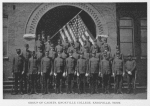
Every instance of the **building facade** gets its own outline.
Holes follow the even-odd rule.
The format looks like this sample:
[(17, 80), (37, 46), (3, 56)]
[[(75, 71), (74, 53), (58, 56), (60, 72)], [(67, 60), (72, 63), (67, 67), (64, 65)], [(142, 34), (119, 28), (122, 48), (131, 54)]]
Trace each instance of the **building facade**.
[[(129, 53), (133, 55), (137, 62), (138, 76), (138, 83), (146, 85), (147, 81), (147, 3), (90, 3), (3, 3), (3, 59), (3, 70), (4, 80), (8, 80), (11, 75), (12, 59), (15, 54), (17, 48), (24, 49), (24, 44), (28, 42), (23, 38), (23, 34), (36, 34), (40, 31), (46, 29), (48, 34), (51, 36), (56, 32), (55, 30), (59, 29), (62, 26), (55, 23), (50, 23), (50, 25), (46, 24), (50, 22), (45, 22), (45, 19), (54, 20), (58, 19), (52, 19), (59, 9), (63, 8), (67, 9), (68, 7), (72, 14), (79, 10), (83, 10), (87, 15), (91, 21), (86, 21), (85, 17), (85, 22), (91, 31), (95, 39), (97, 35), (108, 35), (108, 42), (110, 45), (112, 50), (112, 54), (114, 54), (116, 49), (116, 44), (120, 45), (121, 51), (126, 57)], [(63, 19), (63, 14), (62, 16), (59, 20)], [(31, 43), (30, 47), (32, 48), (33, 44)], [(64, 12), (64, 15), (68, 14)], [(48, 31), (50, 27), (50, 33)], [(45, 15), (50, 14), (52, 15)]]

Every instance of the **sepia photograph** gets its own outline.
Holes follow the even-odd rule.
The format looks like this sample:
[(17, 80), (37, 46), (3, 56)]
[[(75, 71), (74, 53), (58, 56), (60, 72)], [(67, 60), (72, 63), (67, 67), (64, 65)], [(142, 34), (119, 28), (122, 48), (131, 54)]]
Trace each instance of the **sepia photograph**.
[[(147, 2), (79, 2), (36, 2), (2, 2), (2, 17), (3, 63), (3, 67), (2, 74), (3, 78), (2, 82), (3, 86), (3, 100), (37, 100), (50, 99), (57, 100), (76, 100), (102, 100), (147, 100), (148, 77), (147, 66)], [(87, 101), (86, 103), (75, 102), (75, 104), (95, 104)], [(115, 102), (110, 102), (110, 104), (115, 104)], [(105, 102), (105, 104), (109, 104), (109, 102)], [(26, 104), (33, 104), (29, 102)]]

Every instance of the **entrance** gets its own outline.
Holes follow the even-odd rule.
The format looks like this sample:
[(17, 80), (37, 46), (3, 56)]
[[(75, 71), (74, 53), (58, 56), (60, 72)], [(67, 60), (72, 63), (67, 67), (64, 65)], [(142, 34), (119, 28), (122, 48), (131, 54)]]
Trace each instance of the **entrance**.
[[(53, 42), (55, 46), (57, 44), (57, 40), (60, 38), (60, 34), (57, 33), (62, 27), (74, 17), (81, 11), (81, 9), (73, 6), (64, 5), (62, 6), (58, 6), (50, 10), (43, 15), (38, 23), (36, 30), (36, 35), (37, 35), (43, 31), (45, 32), (45, 37), (50, 36), (50, 37), (55, 36), (52, 39), (52, 44)], [(86, 13), (83, 9), (82, 11), (79, 15), (82, 19), (88, 29), (93, 37), (94, 39), (96, 36), (96, 26), (93, 20), (89, 15), (90, 14)]]

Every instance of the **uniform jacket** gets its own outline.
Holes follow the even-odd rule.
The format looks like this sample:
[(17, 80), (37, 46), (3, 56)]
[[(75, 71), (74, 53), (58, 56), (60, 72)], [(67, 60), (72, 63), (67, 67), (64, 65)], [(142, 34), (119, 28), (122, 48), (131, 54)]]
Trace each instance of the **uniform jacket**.
[(72, 46), (70, 46), (67, 51), (68, 54), (71, 50), (74, 52), (74, 47)]
[(49, 72), (53, 71), (53, 63), (51, 58), (50, 57), (46, 57), (46, 56), (42, 58), (41, 63), (41, 72), (46, 73), (51, 73)]
[(42, 41), (38, 40), (35, 42), (35, 51), (38, 51), (38, 48), (44, 48), (44, 45)]
[(45, 45), (45, 51), (50, 51), (51, 49), (51, 44), (48, 42), (46, 42)]
[(29, 59), (31, 56), (31, 51), (30, 50), (26, 50), (22, 52), (22, 54), (25, 60), (24, 65), (24, 71), (27, 72), (28, 70), (28, 65)]
[(136, 67), (136, 63), (135, 60), (127, 60), (125, 64), (125, 68), (127, 72), (130, 71), (131, 72), (135, 71)]
[(28, 73), (30, 74), (34, 73), (35, 74), (39, 71), (41, 70), (38, 70), (37, 57), (33, 57), (33, 55), (29, 60), (29, 65), (28, 66), (29, 68)]
[(84, 53), (83, 57), (87, 60), (89, 60), (91, 56), (90, 57), (90, 53), (84, 52)]
[(100, 60), (101, 60), (101, 53), (96, 53), (96, 56), (94, 56)]
[(98, 58), (94, 57), (92, 57), (91, 59), (90, 57), (89, 64), (89, 73), (98, 73), (100, 70), (100, 62)]
[(97, 44), (96, 45), (92, 45), (91, 48), (90, 52), (91, 50), (91, 52), (96, 50), (97, 48), (99, 51), (99, 48)]
[(68, 74), (74, 74), (75, 70), (76, 62), (75, 64), (75, 59), (72, 57), (68, 57), (66, 60), (66, 69)]
[(65, 59), (68, 57), (68, 54), (64, 52), (62, 52), (61, 56), (64, 60)]
[(83, 46), (80, 48), (80, 52), (85, 52), (86, 48), (85, 50), (85, 46)]
[(86, 41), (86, 47), (90, 48), (89, 49), (90, 51), (92, 44), (90, 41)]
[(111, 52), (111, 48), (109, 44), (108, 43), (104, 43), (101, 47), (101, 52), (104, 52), (105, 48), (105, 45), (108, 45), (108, 51)]
[(22, 72), (23, 71), (24, 61), (25, 60), (23, 56), (21, 55), (16, 55), (13, 59), (13, 60), (12, 72)]
[(74, 44), (74, 48), (78, 49), (76, 50), (79, 51), (81, 46), (81, 45), (79, 41), (76, 41)]
[(99, 48), (100, 51), (103, 44), (103, 42), (98, 40), (97, 39), (97, 44)]
[(88, 68), (87, 69), (88, 65), (87, 62), (85, 58), (79, 58), (77, 61), (77, 72), (79, 72), (79, 74), (85, 74), (86, 73)]
[(49, 52), (49, 56), (53, 61), (55, 59), (57, 55), (55, 51), (51, 50)]
[(64, 50), (63, 49), (62, 45), (57, 45), (55, 48), (56, 53), (57, 52), (60, 51)]
[(68, 49), (70, 45), (70, 43), (68, 42), (63, 42), (62, 45), (64, 49), (65, 47), (65, 50), (69, 50)]
[[(111, 52), (107, 51), (107, 55), (106, 58), (110, 60), (112, 60), (112, 57)], [(102, 58), (103, 60), (104, 57), (104, 53), (103, 51), (101, 59)]]
[(101, 60), (101, 73), (104, 74), (111, 74), (111, 62), (109, 60), (105, 59)]
[(115, 73), (117, 75), (122, 75), (124, 71), (124, 63), (122, 59), (116, 58), (113, 60), (112, 69), (113, 73)]
[(54, 63), (54, 71), (55, 73), (59, 73), (64, 72), (64, 62), (65, 62), (63, 58), (58, 56), (59, 57), (55, 58)]

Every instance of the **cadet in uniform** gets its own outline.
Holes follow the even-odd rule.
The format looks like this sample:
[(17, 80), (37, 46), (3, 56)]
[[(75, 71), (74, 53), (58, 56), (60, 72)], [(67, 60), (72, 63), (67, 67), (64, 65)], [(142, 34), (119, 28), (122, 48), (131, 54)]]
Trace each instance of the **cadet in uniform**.
[(32, 56), (29, 60), (28, 68), (29, 66), (28, 76), (29, 80), (28, 78), (28, 94), (30, 94), (34, 93), (38, 94), (37, 91), (38, 85), (36, 84), (38, 84), (37, 80), (38, 76), (38, 70), (39, 72), (38, 68), (37, 64), (38, 66), (37, 62), (38, 64), (37, 58), (34, 50)]
[(67, 85), (66, 89), (67, 93), (70, 93), (71, 90), (71, 93), (74, 93), (73, 86), (74, 88), (74, 80), (75, 66), (75, 60), (72, 55), (73, 53), (72, 49), (69, 53), (69, 56), (66, 60), (66, 69), (67, 81)]
[[(57, 54), (54, 49), (54, 45), (52, 43), (51, 46), (51, 50), (49, 52), (49, 56), (54, 62), (55, 57), (56, 59)], [(58, 52), (60, 50), (59, 48)]]
[[(129, 53), (128, 58), (127, 62), (126, 60), (125, 66), (127, 77), (128, 86), (128, 90), (127, 93), (130, 93), (131, 91), (131, 87), (132, 89), (131, 83), (134, 85), (135, 81), (135, 75), (137, 70), (136, 69), (136, 61), (132, 59), (132, 57)], [(133, 82), (132, 83), (132, 81), (133, 81)], [(134, 89), (135, 91), (135, 88)], [(134, 87), (134, 86), (133, 86), (133, 87)]]
[(97, 43), (96, 45), (97, 40), (94, 40), (94, 44), (91, 46), (91, 50), (90, 50), (92, 54), (92, 51), (96, 51), (94, 50), (99, 49)]
[(86, 47), (88, 47), (88, 50), (89, 52), (92, 46), (92, 44), (90, 40), (89, 41), (89, 36), (87, 36), (86, 43)]
[(72, 41), (71, 40), (71, 44), (67, 51), (68, 54), (71, 50), (72, 51), (74, 52), (74, 42)]
[(86, 42), (87, 41), (83, 41), (83, 46), (80, 48), (80, 52), (85, 52)]
[(97, 44), (99, 48), (99, 52), (100, 51), (103, 44), (101, 37), (102, 36), (98, 36), (97, 40)]
[(55, 48), (55, 50), (56, 52), (61, 51), (62, 53), (63, 48), (61, 44), (60, 38), (58, 41), (58, 44)]
[(104, 42), (101, 48), (101, 52), (105, 52), (103, 51), (106, 50), (106, 47), (108, 51), (111, 52), (111, 48), (109, 44), (107, 42), (107, 38), (104, 38)]
[(100, 73), (103, 79), (103, 82), (102, 82), (104, 86), (104, 91), (105, 89), (104, 93), (109, 93), (110, 80), (111, 74), (111, 61), (110, 61), (108, 57), (107, 59), (107, 51), (106, 53), (105, 51), (103, 60), (101, 60), (101, 73)]
[(47, 50), (45, 53), (45, 57), (42, 58), (41, 63), (41, 69), (42, 83), (42, 90), (43, 92), (41, 93), (45, 94), (48, 93), (49, 87), (49, 81), (50, 83), (49, 79), (51, 75), (52, 77), (53, 71), (53, 63), (51, 58), (49, 58), (48, 54), (49, 56), (49, 52)]
[(43, 53), (44, 49), (44, 45), (41, 39), (41, 37), (39, 33), (38, 35), (38, 39), (35, 43), (35, 51), (37, 52), (39, 48), (42, 50)]
[(55, 88), (56, 92), (56, 93), (60, 93), (58, 92), (62, 93), (62, 80), (64, 69), (64, 67), (65, 63), (64, 65), (65, 62), (63, 58), (61, 56), (61, 52), (58, 52), (58, 56), (57, 57), (54, 61), (54, 74), (56, 77), (56, 90)]
[(26, 44), (25, 45), (26, 50), (22, 52), (22, 54), (25, 60), (24, 65), (24, 72), (22, 78), (23, 76), (23, 80), (24, 84), (22, 85), (24, 85), (23, 89), (24, 87), (26, 92), (27, 90), (27, 75), (26, 75), (28, 71), (29, 58), (31, 57), (31, 51), (29, 50), (29, 46), (30, 45)]
[[(118, 44), (116, 47), (116, 52), (118, 51), (120, 52), (120, 57), (124, 62), (124, 57), (122, 53), (121, 54)], [(115, 58), (116, 58), (116, 54), (115, 52), (114, 57)]]
[(77, 50), (77, 52), (79, 52), (81, 47), (81, 45), (79, 41), (79, 39), (80, 38), (76, 37), (76, 41), (74, 43), (74, 48), (78, 49)]
[(70, 42), (69, 44), (68, 39), (69, 38), (65, 37), (65, 41), (62, 43), (63, 47), (65, 50), (66, 52), (70, 46)]
[(51, 43), (50, 39), (47, 39), (47, 42), (45, 44), (45, 51), (50, 51), (51, 49)]
[(18, 84), (21, 86), (19, 87), (20, 89), (20, 93), (23, 94), (22, 82), (22, 78), (21, 78), (23, 73), (25, 72), (23, 72), (24, 58), (21, 54), (21, 49), (16, 49), (17, 54), (13, 59), (12, 73), (14, 77), (15, 81), (15, 86), (14, 87), (15, 93), (13, 94), (17, 94), (18, 92)]
[[(85, 87), (86, 79), (85, 75), (87, 71), (88, 64), (86, 63), (88, 63), (84, 57), (83, 56), (83, 52), (81, 52), (80, 55), (80, 57), (77, 62), (77, 76), (79, 77), (78, 84), (78, 91), (79, 95), (82, 91), (81, 91), (82, 89), (84, 94), (85, 92)], [(82, 85), (82, 83), (83, 83), (83, 84)]]
[(94, 92), (98, 93), (98, 92), (97, 89), (98, 91), (97, 84), (99, 82), (97, 82), (99, 71), (100, 73), (100, 63), (99, 59), (95, 57), (96, 53), (94, 50), (92, 53), (92, 58), (90, 58), (89, 63), (89, 68), (90, 80), (91, 90), (91, 94), (95, 93)]
[(125, 73), (124, 68), (124, 61), (120, 58), (119, 54), (121, 53), (118, 51), (117, 52), (116, 57), (113, 61), (112, 68), (113, 75), (115, 79), (115, 85), (116, 85), (115, 89), (115, 93), (122, 93), (122, 89), (123, 77)]

